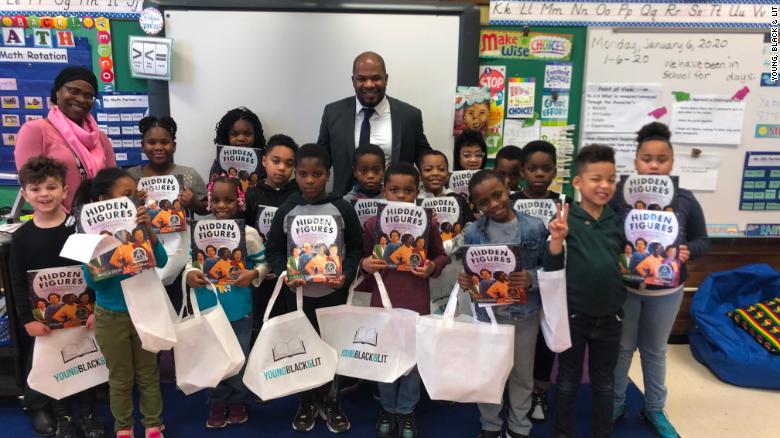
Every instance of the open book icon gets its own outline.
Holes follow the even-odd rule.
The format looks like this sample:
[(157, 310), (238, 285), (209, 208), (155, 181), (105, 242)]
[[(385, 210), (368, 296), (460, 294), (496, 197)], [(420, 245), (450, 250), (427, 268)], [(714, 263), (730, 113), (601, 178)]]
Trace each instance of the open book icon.
[(276, 343), (273, 348), (273, 353), (274, 361), (279, 361), (279, 360), (297, 355), (306, 353), (306, 349), (302, 340), (298, 338), (293, 338), (285, 342)]
[(92, 338), (85, 338), (76, 343), (66, 345), (61, 352), (63, 361), (65, 363), (82, 356), (92, 353), (97, 352), (98, 348), (95, 342)]
[(377, 345), (378, 336), (377, 332), (375, 328), (370, 328), (360, 327), (356, 332), (352, 343), (358, 343), (370, 345), (375, 346)]

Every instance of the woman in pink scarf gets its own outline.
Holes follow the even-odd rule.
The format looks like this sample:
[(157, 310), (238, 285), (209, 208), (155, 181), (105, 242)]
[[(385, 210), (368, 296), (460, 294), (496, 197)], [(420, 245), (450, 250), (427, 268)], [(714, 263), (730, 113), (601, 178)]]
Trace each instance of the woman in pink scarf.
[(94, 177), (97, 172), (106, 167), (115, 167), (116, 163), (112, 145), (107, 136), (98, 129), (96, 121), (91, 112), (97, 90), (97, 80), (92, 71), (83, 67), (67, 67), (58, 74), (52, 90), (51, 99), (54, 104), (51, 108), (46, 118), (25, 123), (20, 130), (14, 152), (16, 168), (20, 169), (30, 158), (42, 155), (64, 162), (67, 166), (66, 183), (69, 190), (63, 204), (66, 210), (70, 211), (75, 192), (82, 180)]

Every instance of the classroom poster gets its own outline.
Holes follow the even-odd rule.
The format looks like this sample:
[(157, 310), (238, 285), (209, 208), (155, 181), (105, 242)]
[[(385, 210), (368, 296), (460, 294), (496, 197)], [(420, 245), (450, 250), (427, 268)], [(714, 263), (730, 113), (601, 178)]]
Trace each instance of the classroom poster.
[(694, 95), (685, 100), (674, 102), (670, 130), (675, 143), (739, 145), (741, 141), (746, 101), (733, 99), (727, 95)]
[(513, 209), (517, 212), (538, 218), (544, 223), (545, 227), (547, 227), (549, 222), (556, 216), (557, 210), (555, 201), (551, 199), (517, 199), (513, 205)]
[(624, 282), (630, 286), (639, 287), (643, 284), (665, 287), (677, 287), (680, 283), (680, 270), (682, 263), (679, 259), (680, 228), (675, 210), (677, 206), (678, 178), (674, 176), (656, 175), (632, 175), (621, 178), (620, 202), (625, 216), (624, 229), (626, 240), (623, 253), (619, 257), (619, 266)]
[(438, 224), (442, 242), (451, 240), (459, 235), (465, 225), (464, 214), (465, 200), (456, 196), (441, 196), (435, 197), (425, 198), (418, 200), (420, 206), (426, 209), (430, 209), (434, 213)]
[(361, 227), (365, 228), (365, 222), (371, 217), (376, 217), (378, 210), (378, 205), (381, 203), (386, 202), (382, 199), (377, 199), (364, 198), (360, 199), (354, 199), (352, 202), (354, 208), (358, 216), (359, 222), (360, 220)]
[(137, 208), (135, 203), (129, 198), (123, 197), (108, 200), (85, 204), (76, 208), (74, 212), (78, 233), (112, 235), (120, 241), (119, 246), (98, 256), (87, 264), (88, 269), (94, 281), (98, 281), (125, 274), (135, 274), (146, 268), (152, 268), (156, 265), (153, 252), (147, 231), (144, 226), (136, 224)]
[(535, 107), (535, 91), (536, 83), (534, 77), (510, 77), (509, 82), (508, 89), (507, 118), (533, 118)]
[(573, 65), (570, 63), (558, 63), (554, 62), (552, 63), (548, 63), (545, 67), (545, 72), (543, 86), (544, 89), (568, 90), (571, 88), (571, 84), (573, 71)]
[(525, 290), (509, 287), (509, 275), (513, 272), (522, 270), (522, 259), (519, 245), (465, 245), (461, 250), (464, 271), (471, 276), (472, 283), (468, 290), (473, 302), (484, 305), (526, 304), (527, 298)]
[(740, 203), (740, 210), (757, 211), (780, 211), (780, 152), (746, 152), (741, 184)]
[(568, 120), (569, 102), (569, 93), (553, 91), (545, 91), (542, 96), (541, 111), (541, 119), (547, 121), (560, 121), (565, 122)]
[(584, 116), (584, 132), (591, 133), (618, 133), (637, 132), (642, 126), (655, 120), (651, 113), (659, 108), (661, 95), (661, 84), (603, 83), (589, 83), (586, 87), (583, 112)]
[[(217, 160), (219, 167), (218, 171), (223, 172), (231, 178), (238, 178), (245, 192), (253, 179), (258, 177), (258, 169), (261, 165), (262, 151), (256, 148), (218, 145), (217, 148)], [(216, 175), (211, 175), (212, 180)]]
[(219, 290), (223, 290), (233, 283), (238, 276), (241, 270), (246, 269), (247, 252), (244, 220), (239, 219), (221, 220), (206, 219), (194, 222), (191, 232), (192, 236), (191, 241), (192, 263), (193, 267), (200, 269)]
[(531, 32), (526, 34), (522, 31), (515, 31), (495, 29), (481, 29), (480, 34), (480, 41), (479, 58), (488, 58), (516, 59), (527, 60), (555, 60), (566, 61), (570, 59), (572, 48), (572, 35), (560, 34), (548, 34)]
[(487, 131), (488, 121), (490, 114), (491, 96), (489, 87), (474, 87), (458, 86), (456, 90), (455, 100), (454, 104), (455, 112), (453, 132), (454, 136), (460, 135), (464, 129), (476, 130), (485, 135)]
[(186, 230), (186, 215), (181, 202), (178, 198), (183, 186), (182, 177), (178, 175), (166, 175), (162, 176), (143, 177), (138, 180), (137, 190), (146, 192), (146, 207), (153, 229), (157, 233), (181, 232)]
[(469, 197), (469, 188), (468, 190), (469, 183), (474, 174), (479, 171), (473, 170), (461, 170), (459, 171), (454, 171), (450, 173), (449, 184), (449, 188), (457, 194), (464, 196), (467, 200)]
[(78, 327), (86, 324), (87, 318), (93, 313), (95, 300), (94, 293), (89, 290), (83, 277), (83, 271), (80, 265), (76, 265), (28, 271), (29, 297), (32, 309), (32, 314), (34, 319), (45, 324), (52, 329)]
[(506, 66), (484, 65), (479, 67), (479, 86), (490, 88), (490, 111), (488, 121), (488, 126), (494, 126), (504, 119), (506, 97), (505, 93), (506, 71)]
[(422, 266), (427, 261), (428, 237), (432, 211), (409, 203), (388, 202), (378, 206), (376, 240), (373, 253), (376, 257), (386, 260), (389, 268), (404, 271), (409, 271), (414, 267)]
[(297, 215), (286, 217), (288, 233), (287, 238), (288, 255), (287, 272), (288, 280), (305, 280), (308, 284), (317, 283), (325, 283), (328, 279), (335, 280), (343, 279), (342, 265), (344, 250), (344, 226), (342, 216), (318, 215)]
[(264, 245), (267, 240), (268, 233), (270, 230), (273, 219), (278, 207), (274, 207), (262, 205), (257, 205), (257, 214), (255, 222), (255, 227)]

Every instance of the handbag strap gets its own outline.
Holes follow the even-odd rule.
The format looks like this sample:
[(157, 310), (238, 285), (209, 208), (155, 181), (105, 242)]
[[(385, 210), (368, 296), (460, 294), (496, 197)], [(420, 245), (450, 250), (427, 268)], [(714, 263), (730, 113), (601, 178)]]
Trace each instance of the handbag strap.
[[(458, 303), (458, 294), (461, 288), (457, 282), (453, 287), (446, 307), (444, 311), (443, 318), (449, 322), (453, 322)], [(492, 306), (482, 307), (490, 320), (491, 325), (495, 327), (498, 325)], [(472, 304), (472, 319), (475, 323), (479, 322), (476, 316), (476, 305)]]
[[(187, 308), (187, 298), (188, 294), (192, 305), (192, 314), (197, 318), (199, 318), (201, 314), (195, 293), (195, 288), (190, 288), (189, 294), (187, 293), (186, 276), (187, 273), (185, 272), (182, 279), (182, 304), (178, 316), (180, 322), (184, 317), (184, 313)], [(205, 289), (209, 289), (215, 294), (216, 306), (221, 306), (215, 285), (210, 280)]]
[[(382, 304), (385, 309), (391, 309), (393, 308), (386, 288), (381, 275), (376, 271), (373, 275), (378, 288)], [(349, 293), (346, 304), (351, 307), (356, 287), (362, 282), (363, 278), (361, 274), (358, 275), (353, 283), (350, 287)]]
[[(281, 292), (284, 281), (287, 277), (287, 271), (283, 271), (279, 276), (268, 304), (263, 317), (263, 321), (264, 323), (268, 321), (270, 317), (270, 313), (273, 307)], [(303, 287), (297, 287), (295, 291), (296, 295), (296, 310), (302, 310), (303, 306)]]

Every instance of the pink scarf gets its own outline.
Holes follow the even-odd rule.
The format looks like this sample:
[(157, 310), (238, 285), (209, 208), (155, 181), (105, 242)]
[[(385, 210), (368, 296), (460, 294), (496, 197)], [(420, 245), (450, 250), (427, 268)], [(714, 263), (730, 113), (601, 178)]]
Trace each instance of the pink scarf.
[(83, 126), (80, 126), (67, 117), (55, 104), (50, 110), (47, 117), (52, 124), (63, 137), (84, 168), (88, 178), (93, 178), (97, 172), (105, 167), (106, 161), (105, 153), (100, 140), (100, 133), (96, 121), (90, 112), (84, 120)]

